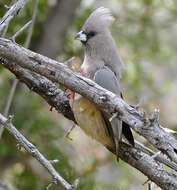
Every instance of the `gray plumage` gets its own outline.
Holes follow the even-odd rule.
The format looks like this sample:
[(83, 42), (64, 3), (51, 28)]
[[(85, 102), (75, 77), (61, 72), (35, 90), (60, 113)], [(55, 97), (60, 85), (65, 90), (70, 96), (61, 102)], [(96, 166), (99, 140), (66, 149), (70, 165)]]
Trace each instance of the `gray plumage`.
[(88, 36), (90, 32), (95, 32), (95, 35), (89, 38), (85, 44), (84, 48), (85, 50), (85, 58), (81, 68), (85, 69), (83, 68), (85, 67), (89, 68), (89, 72), (91, 69), (91, 75), (96, 71), (98, 67), (106, 66), (112, 70), (115, 74), (119, 81), (120, 77), (120, 73), (122, 66), (122, 62), (119, 56), (118, 55), (116, 45), (113, 39), (109, 30), (109, 26), (113, 23), (114, 19), (109, 10), (109, 9), (102, 7), (100, 7), (93, 12), (86, 21), (82, 28), (82, 32), (83, 30)]
[[(86, 21), (82, 28), (82, 31), (77, 34), (75, 38), (80, 40), (83, 44), (85, 52), (84, 62), (81, 67), (81, 73), (85, 76), (93, 80), (101, 86), (110, 91), (116, 94), (121, 97), (120, 83), (120, 74), (122, 66), (122, 62), (118, 54), (115, 42), (114, 41), (109, 30), (109, 26), (113, 23), (114, 19), (108, 8), (100, 7), (93, 12)], [(134, 145), (133, 137), (131, 132), (128, 128), (125, 123), (123, 125), (124, 129), (122, 129), (122, 121), (116, 118), (113, 121), (109, 122), (110, 115), (105, 112), (101, 111), (102, 116), (108, 129), (108, 130), (114, 141), (116, 149), (116, 153), (118, 154), (119, 142), (122, 136), (122, 131), (130, 144)]]

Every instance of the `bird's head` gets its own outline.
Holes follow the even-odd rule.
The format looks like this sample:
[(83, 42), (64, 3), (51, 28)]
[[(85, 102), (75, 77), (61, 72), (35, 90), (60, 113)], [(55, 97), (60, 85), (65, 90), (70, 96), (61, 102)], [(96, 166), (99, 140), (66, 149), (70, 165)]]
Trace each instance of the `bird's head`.
[(96, 9), (88, 18), (84, 24), (81, 31), (75, 35), (75, 39), (77, 39), (81, 41), (84, 45), (89, 45), (89, 46), (96, 43), (96, 42), (99, 43), (99, 41), (103, 41), (106, 36), (109, 32), (108, 27), (113, 23), (114, 19), (114, 18), (111, 14), (109, 9), (107, 8), (101, 7), (97, 9)]

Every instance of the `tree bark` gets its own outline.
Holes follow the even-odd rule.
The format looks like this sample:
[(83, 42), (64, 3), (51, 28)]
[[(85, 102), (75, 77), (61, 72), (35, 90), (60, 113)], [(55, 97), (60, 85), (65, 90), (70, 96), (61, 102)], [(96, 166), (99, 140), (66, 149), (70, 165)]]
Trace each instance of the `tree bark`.
[[(52, 100), (51, 96), (53, 92), (58, 91), (55, 95), (61, 98), (60, 93), (61, 92), (55, 84), (50, 81), (50, 80), (61, 83), (73, 90), (85, 96), (98, 105), (103, 109), (112, 113), (118, 111), (121, 115), (121, 119), (122, 119), (129, 124), (132, 124), (132, 128), (147, 138), (155, 146), (159, 147), (158, 143), (164, 143), (168, 140), (168, 146), (175, 149), (176, 141), (173, 136), (162, 129), (158, 123), (156, 115), (150, 119), (142, 113), (131, 107), (112, 93), (100, 87), (92, 81), (89, 80), (73, 72), (64, 65), (48, 58), (30, 51), (8, 40), (0, 38), (0, 56), (5, 66), (20, 78), (24, 82), (29, 86), (31, 86), (33, 90), (40, 94), (46, 99), (50, 99), (49, 104), (53, 102), (52, 106), (57, 107), (54, 102), (58, 100), (56, 99)], [(154, 157), (149, 153), (139, 148), (137, 144), (134, 148), (125, 146), (121, 146), (119, 154), (121, 159), (122, 159), (146, 175), (150, 179), (164, 189), (177, 189), (177, 176), (166, 171), (163, 168), (157, 161), (158, 156)], [(64, 95), (66, 105), (69, 105), (68, 98)], [(169, 154), (166, 150), (166, 144), (162, 149), (167, 155)], [(66, 116), (72, 119), (74, 115), (66, 114)], [(49, 91), (46, 89), (53, 84), (54, 86)], [(163, 137), (163, 139), (158, 139), (159, 135)], [(23, 68), (25, 68), (32, 70), (30, 71)], [(35, 72), (42, 74), (40, 75), (33, 72)], [(32, 84), (31, 80), (35, 80)], [(69, 106), (67, 110), (71, 110)], [(28, 77), (25, 78), (26, 73)], [(49, 86), (45, 86), (47, 83)], [(109, 150), (113, 152), (115, 150)], [(49, 81), (46, 77), (50, 79)]]
[(154, 112), (153, 117), (150, 118), (146, 116), (145, 112), (141, 112), (129, 105), (123, 100), (114, 94), (103, 88), (98, 85), (92, 81), (72, 71), (65, 65), (49, 58), (33, 52), (22, 47), (6, 39), (0, 38), (0, 57), (10, 62), (14, 62), (22, 67), (42, 75), (46, 77), (54, 82), (60, 83), (72, 90), (82, 95), (87, 98), (98, 106), (102, 109), (107, 112), (112, 113), (118, 112), (119, 118), (121, 119), (129, 125), (130, 125), (133, 130), (147, 139), (151, 144), (169, 157), (173, 161), (177, 164), (177, 142), (171, 133), (166, 132), (160, 125), (157, 120), (158, 112), (156, 111)]

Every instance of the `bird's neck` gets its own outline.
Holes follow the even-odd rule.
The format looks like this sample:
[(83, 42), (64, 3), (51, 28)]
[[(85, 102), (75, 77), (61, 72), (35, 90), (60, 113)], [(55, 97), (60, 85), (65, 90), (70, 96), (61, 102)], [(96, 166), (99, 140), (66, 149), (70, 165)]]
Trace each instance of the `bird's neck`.
[(88, 55), (85, 53), (84, 61), (83, 64), (82, 64), (80, 69), (82, 74), (86, 77), (90, 78), (91, 79), (93, 78), (94, 74), (96, 71), (98, 69), (104, 66), (104, 62), (102, 60), (95, 58), (97, 57), (93, 57), (89, 55)]

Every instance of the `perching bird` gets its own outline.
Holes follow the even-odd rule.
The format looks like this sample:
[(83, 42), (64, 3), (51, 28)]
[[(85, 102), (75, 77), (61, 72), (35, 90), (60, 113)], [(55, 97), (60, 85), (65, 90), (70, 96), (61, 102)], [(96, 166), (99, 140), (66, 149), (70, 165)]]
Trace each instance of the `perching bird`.
[[(89, 78), (104, 88), (112, 92), (121, 97), (122, 97), (120, 87), (120, 72), (122, 65), (121, 59), (118, 55), (116, 46), (114, 41), (109, 30), (109, 26), (113, 23), (114, 19), (108, 8), (100, 7), (93, 12), (86, 21), (83, 26), (81, 31), (76, 34), (75, 38), (81, 41), (83, 45), (85, 53), (84, 61), (80, 69), (82, 75)], [(118, 157), (119, 143), (124, 139), (130, 145), (134, 146), (134, 141), (133, 136), (130, 129), (128, 125), (117, 118), (115, 118), (110, 122), (111, 115), (105, 112), (98, 109), (95, 104), (92, 103), (88, 100), (80, 95), (77, 94), (73, 102), (72, 108), (73, 108), (74, 115), (78, 124), (85, 132), (85, 133), (104, 145), (109, 149), (114, 150), (114, 151)]]

